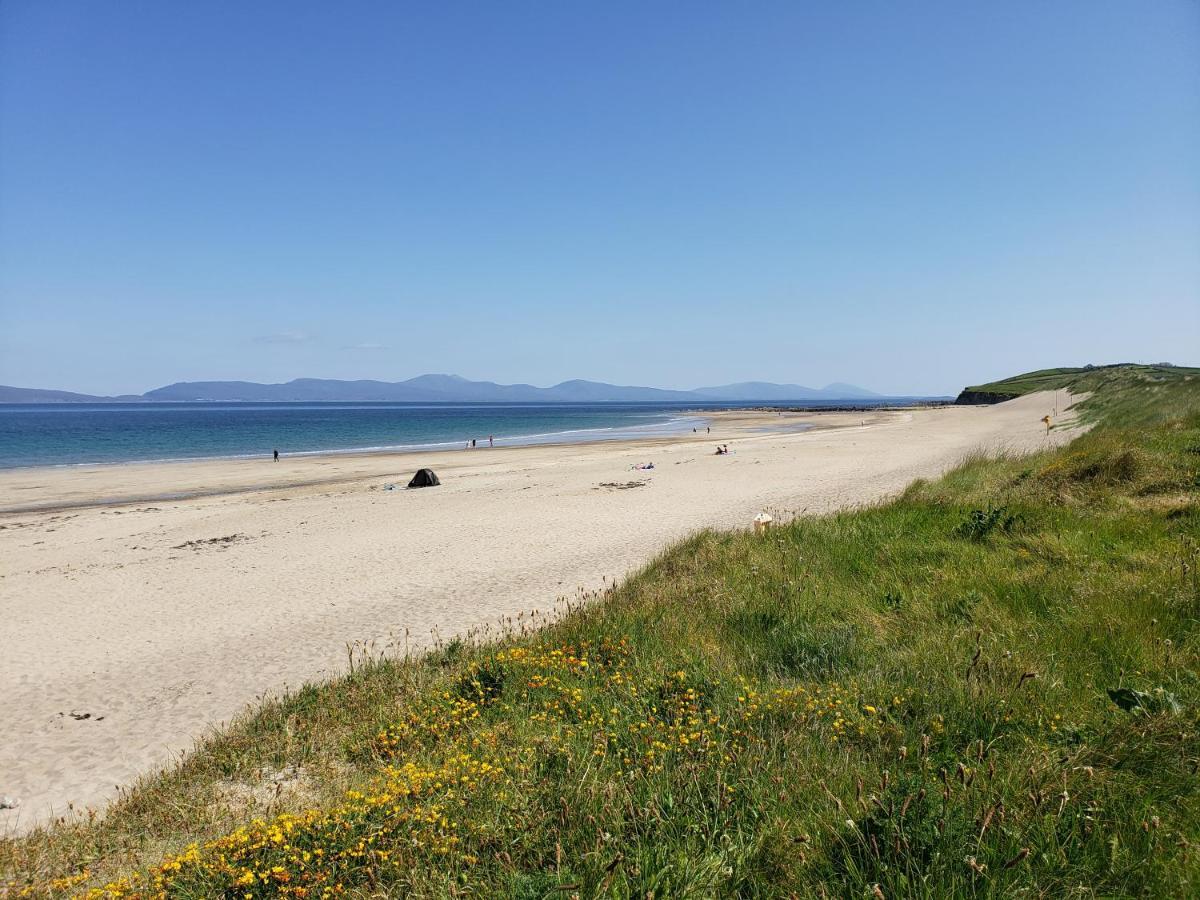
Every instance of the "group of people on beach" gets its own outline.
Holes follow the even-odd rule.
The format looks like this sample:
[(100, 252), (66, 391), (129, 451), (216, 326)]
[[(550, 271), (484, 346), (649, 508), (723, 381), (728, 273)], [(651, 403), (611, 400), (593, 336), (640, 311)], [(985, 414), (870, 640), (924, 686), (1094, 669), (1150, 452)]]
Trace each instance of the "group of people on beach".
[[(723, 456), (730, 451), (730, 445), (726, 444), (718, 444), (716, 447), (716, 455)], [(476, 445), (476, 438), (471, 438), (467, 443), (462, 450), (474, 450)], [(493, 434), (487, 434), (487, 446), (496, 446), (496, 436)], [(280, 461), (280, 451), (275, 450), (275, 462)], [(707, 432), (712, 432), (712, 428), (703, 428)], [(691, 431), (696, 431), (694, 427)]]

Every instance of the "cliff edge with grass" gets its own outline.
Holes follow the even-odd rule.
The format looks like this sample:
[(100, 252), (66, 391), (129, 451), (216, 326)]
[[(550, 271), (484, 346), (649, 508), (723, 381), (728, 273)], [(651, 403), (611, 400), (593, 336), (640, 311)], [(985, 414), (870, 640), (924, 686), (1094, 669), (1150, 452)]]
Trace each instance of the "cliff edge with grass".
[(998, 403), (1038, 391), (1065, 391), (1075, 394), (1098, 394), (1096, 403), (1083, 406), (1086, 413), (1101, 413), (1114, 403), (1120, 404), (1122, 414), (1113, 418), (1132, 425), (1132, 420), (1154, 419), (1159, 415), (1158, 400), (1160, 394), (1176, 413), (1182, 411), (1178, 404), (1195, 404), (1194, 396), (1200, 383), (1200, 368), (1175, 366), (1167, 363), (1149, 365), (1128, 363), (1038, 370), (998, 381), (963, 388), (955, 403), (961, 405)]

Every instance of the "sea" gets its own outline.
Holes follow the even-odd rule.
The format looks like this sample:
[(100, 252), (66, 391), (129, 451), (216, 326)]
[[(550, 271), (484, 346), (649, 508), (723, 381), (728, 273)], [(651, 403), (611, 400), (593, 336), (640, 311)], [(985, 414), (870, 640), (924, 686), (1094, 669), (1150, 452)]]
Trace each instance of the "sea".
[[(611, 440), (684, 434), (706, 426), (704, 411), (692, 406), (665, 403), (485, 404), (457, 403), (299, 403), (143, 402), (133, 403), (0, 404), (0, 468), (110, 464), (151, 461), (270, 457), (277, 448), (282, 456), (462, 449), (473, 439), (478, 446), (507, 446)], [(814, 405), (864, 407), (903, 403), (904, 397), (875, 401), (832, 401)], [(789, 407), (794, 404), (705, 404), (705, 409)]]

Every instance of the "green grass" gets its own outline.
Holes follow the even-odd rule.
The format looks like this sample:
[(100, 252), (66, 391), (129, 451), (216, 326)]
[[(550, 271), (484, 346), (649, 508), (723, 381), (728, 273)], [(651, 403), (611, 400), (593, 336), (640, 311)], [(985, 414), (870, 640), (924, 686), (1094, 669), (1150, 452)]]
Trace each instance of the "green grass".
[(113, 889), (181, 897), (282, 896), (298, 887), (348, 896), (701, 897), (1195, 896), (1200, 892), (1200, 629), (1200, 416), (1189, 411), (1191, 384), (1179, 382), (1156, 407), (1156, 425), (1114, 425), (1127, 398), (1107, 398), (1107, 422), (1060, 450), (1023, 458), (971, 459), (941, 480), (914, 484), (897, 500), (874, 508), (797, 521), (765, 534), (704, 532), (670, 550), (626, 583), (547, 627), (483, 645), (455, 642), (422, 659), (365, 662), (349, 676), (273, 702), (204, 743), (175, 771), (137, 784), (103, 821), (59, 825), (0, 845), (0, 882), (13, 894), (69, 894), (141, 872)]
[(1101, 421), (1119, 422), (1125, 425), (1152, 424), (1166, 417), (1186, 415), (1200, 411), (1200, 368), (1166, 365), (1117, 364), (1076, 368), (1057, 368), (1036, 371), (995, 382), (968, 387), (963, 391), (1002, 397), (1015, 397), (1037, 391), (1062, 390), (1093, 395), (1077, 407), (1084, 421), (1093, 423)]

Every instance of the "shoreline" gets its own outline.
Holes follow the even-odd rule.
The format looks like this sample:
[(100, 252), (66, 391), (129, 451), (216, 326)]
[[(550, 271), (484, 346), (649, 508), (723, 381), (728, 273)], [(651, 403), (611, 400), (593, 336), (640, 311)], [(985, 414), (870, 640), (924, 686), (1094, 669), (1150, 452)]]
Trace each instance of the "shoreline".
[[(56, 512), (142, 503), (169, 502), (351, 482), (364, 476), (360, 473), (342, 475), (316, 474), (309, 477), (266, 480), (232, 486), (109, 496), (93, 495), (86, 499), (13, 503), (8, 500), (15, 492), (31, 489), (23, 480), (61, 481), (75, 475), (102, 475), (108, 473), (162, 475), (174, 468), (183, 471), (192, 466), (198, 473), (202, 466), (218, 479), (229, 468), (276, 466), (269, 454), (62, 464), (0, 468), (0, 518), (31, 513)], [(279, 464), (342, 462), (348, 464), (394, 459), (398, 461), (421, 454), (455, 459), (461, 455), (491, 454), (545, 448), (564, 448), (621, 445), (654, 446), (675, 441), (731, 440), (769, 433), (780, 434), (850, 426), (854, 423), (793, 422), (781, 428), (775, 425), (782, 416), (810, 418), (822, 414), (843, 413), (849, 410), (778, 410), (774, 408), (698, 410), (676, 420), (704, 428), (718, 422), (733, 423), (735, 431), (706, 434), (678, 431), (632, 436), (628, 433), (641, 425), (619, 430), (620, 434), (579, 439), (526, 441), (521, 437), (502, 438), (494, 447), (482, 446), (468, 449), (432, 443), (423, 447), (307, 451), (280, 454)], [(854, 412), (869, 413), (906, 412), (920, 407), (868, 407)], [(757, 427), (742, 421), (763, 419)], [(610, 429), (588, 429), (597, 432)]]
[[(278, 464), (271, 487), (261, 487), (265, 461), (118, 466), (74, 472), (42, 469), (0, 479), (0, 496), (70, 503), (75, 508), (10, 514), (0, 518), (0, 595), (6, 619), (6, 651), (0, 658), (0, 691), (6, 698), (6, 727), (0, 735), (0, 791), (23, 801), (16, 810), (0, 810), (0, 833), (22, 831), (57, 817), (104, 809), (118, 786), (174, 762), (201, 736), (261, 699), (342, 674), (350, 646), (413, 652), (513, 616), (552, 613), (562, 599), (590, 594), (639, 569), (669, 545), (703, 528), (744, 528), (764, 509), (781, 520), (881, 501), (919, 478), (935, 477), (978, 450), (1025, 452), (1069, 441), (1071, 429), (1044, 430), (1045, 399), (1036, 395), (998, 406), (794, 415), (821, 427), (790, 433), (757, 430), (780, 419), (739, 410), (723, 416), (709, 435), (436, 453), (416, 461), (410, 453), (293, 460)], [(425, 464), (436, 470), (443, 485), (414, 491), (381, 489)], [(145, 505), (135, 496), (204, 487), (207, 496)], [(729, 443), (731, 455), (713, 455), (715, 443)]]
[[(649, 440), (687, 435), (685, 429), (694, 423), (702, 425), (714, 417), (744, 414), (796, 414), (815, 415), (829, 413), (896, 411), (940, 407), (952, 402), (940, 399), (898, 398), (896, 403), (777, 406), (772, 405), (685, 408), (662, 413), (668, 417), (665, 421), (647, 425), (633, 424), (496, 436), (496, 447), (512, 448), (551, 445), (568, 445), (606, 441)], [(0, 477), (9, 472), (119, 466), (250, 460), (270, 458), (269, 452), (252, 452), (194, 456), (78, 461), (41, 464), (0, 465)], [(450, 441), (432, 441), (428, 443), (320, 448), (283, 452), (280, 458), (291, 459), (313, 457), (440, 452), (460, 449), (461, 439)], [(29, 404), (0, 404), (0, 408), (20, 409)], [(567, 435), (593, 435), (597, 437), (571, 438)], [(54, 404), (86, 406), (94, 404)], [(472, 449), (494, 449), (480, 446)]]
[[(503, 435), (495, 438), (495, 447), (477, 447), (469, 449), (486, 449), (509, 448), (642, 439), (636, 432), (643, 428), (647, 433), (645, 439), (680, 436), (686, 432), (667, 429), (679, 422), (679, 428), (686, 428), (693, 422), (703, 423), (705, 419), (698, 414), (689, 414), (651, 425), (613, 426), (518, 435)], [(0, 466), (0, 473), (14, 471), (117, 466), (264, 460), (272, 458), (269, 452), (256, 452), (195, 456), (83, 461), (30, 465)], [(279, 459), (299, 459), (313, 457), (444, 452), (462, 449), (460, 440), (431, 442), (424, 444), (406, 444), (302, 450), (282, 452)], [(612, 436), (575, 439), (567, 438), (556, 440), (560, 436), (609, 432)]]

